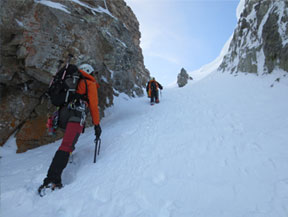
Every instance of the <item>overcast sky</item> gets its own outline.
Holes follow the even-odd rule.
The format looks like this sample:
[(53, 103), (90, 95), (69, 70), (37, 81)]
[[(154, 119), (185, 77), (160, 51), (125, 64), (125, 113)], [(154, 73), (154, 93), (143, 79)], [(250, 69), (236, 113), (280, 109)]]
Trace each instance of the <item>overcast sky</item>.
[(145, 67), (150, 71), (151, 76), (154, 76), (161, 84), (166, 85), (175, 82), (182, 67), (191, 72), (212, 61), (219, 55), (222, 48), (233, 32), (237, 24), (236, 11), (239, 0), (126, 0), (126, 3), (131, 7), (137, 18), (140, 24), (141, 40), (141, 47), (143, 51)]

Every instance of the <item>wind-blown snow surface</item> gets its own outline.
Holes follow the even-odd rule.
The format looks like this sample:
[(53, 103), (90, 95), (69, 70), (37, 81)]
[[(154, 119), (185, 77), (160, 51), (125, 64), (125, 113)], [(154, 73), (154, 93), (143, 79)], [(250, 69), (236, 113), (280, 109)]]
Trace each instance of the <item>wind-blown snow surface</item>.
[(150, 106), (147, 98), (125, 99), (121, 96), (107, 113), (101, 124), (103, 130), (101, 152), (96, 164), (92, 164), (94, 147), (93, 141), (94, 137), (92, 128), (88, 129), (80, 138), (74, 153), (73, 163), (69, 163), (63, 174), (64, 188), (41, 198), (36, 193), (37, 187), (41, 184), (60, 141), (22, 154), (15, 154), (15, 141), (12, 137), (1, 150), (1, 216), (6, 217), (28, 216), (33, 217), (193, 217), (288, 217), (288, 107), (287, 94), (288, 86), (283, 82), (275, 83), (273, 89), (269, 86), (276, 80), (271, 76), (262, 77), (241, 74), (236, 77), (227, 74), (213, 73), (197, 83), (191, 83), (183, 88), (170, 88), (162, 90), (161, 104)]

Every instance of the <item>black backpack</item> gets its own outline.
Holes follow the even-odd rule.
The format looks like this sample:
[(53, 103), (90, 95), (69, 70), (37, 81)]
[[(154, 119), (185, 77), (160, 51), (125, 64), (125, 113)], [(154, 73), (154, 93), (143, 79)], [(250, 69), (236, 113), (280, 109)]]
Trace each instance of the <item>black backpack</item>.
[[(51, 82), (51, 83), (47, 92), (52, 104), (56, 106), (63, 106), (67, 104), (73, 100), (79, 98), (83, 98), (76, 93), (77, 88), (79, 82), (82, 77), (82, 76), (76, 65), (70, 64), (69, 63), (68, 67), (65, 66), (58, 71)], [(87, 90), (86, 93), (87, 95)]]

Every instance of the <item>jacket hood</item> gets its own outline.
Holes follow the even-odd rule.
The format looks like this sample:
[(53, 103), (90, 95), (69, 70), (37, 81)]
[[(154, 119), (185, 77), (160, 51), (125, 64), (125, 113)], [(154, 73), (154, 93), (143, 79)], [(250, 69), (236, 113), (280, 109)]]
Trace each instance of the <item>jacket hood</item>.
[(89, 80), (93, 82), (96, 82), (95, 78), (91, 75), (82, 70), (79, 70), (84, 77)]

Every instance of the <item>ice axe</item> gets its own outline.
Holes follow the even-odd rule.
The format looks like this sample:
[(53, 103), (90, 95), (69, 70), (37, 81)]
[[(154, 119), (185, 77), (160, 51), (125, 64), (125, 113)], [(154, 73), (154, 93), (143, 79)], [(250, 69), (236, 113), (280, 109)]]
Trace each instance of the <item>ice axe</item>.
[(96, 156), (99, 155), (100, 151), (101, 143), (101, 139), (100, 138), (96, 138), (94, 141), (95, 143), (94, 158), (94, 163), (96, 163)]

